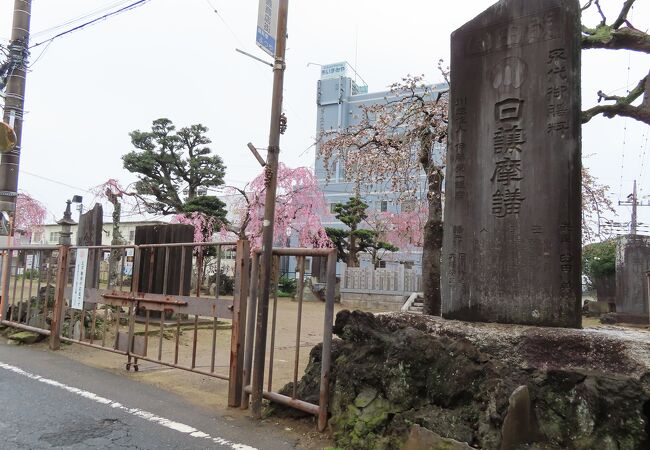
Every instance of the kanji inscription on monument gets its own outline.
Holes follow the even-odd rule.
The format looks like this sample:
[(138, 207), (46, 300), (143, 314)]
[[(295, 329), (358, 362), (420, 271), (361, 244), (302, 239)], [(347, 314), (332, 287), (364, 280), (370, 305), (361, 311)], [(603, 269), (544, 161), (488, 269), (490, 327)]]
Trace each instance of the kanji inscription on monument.
[(445, 317), (466, 320), (576, 327), (581, 325), (581, 164), (580, 111), (580, 8), (577, 0), (502, 0), (453, 33), (451, 43), (451, 92), (442, 267), (442, 312)]

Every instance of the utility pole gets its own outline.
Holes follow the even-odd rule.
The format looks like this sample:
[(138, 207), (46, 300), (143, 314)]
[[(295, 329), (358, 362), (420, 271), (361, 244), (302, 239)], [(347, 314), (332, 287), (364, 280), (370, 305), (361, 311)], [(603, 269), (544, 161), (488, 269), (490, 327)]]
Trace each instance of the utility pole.
[(277, 28), (277, 41), (275, 51), (273, 90), (268, 151), (265, 169), (265, 205), (263, 225), (262, 254), (260, 259), (261, 279), (261, 294), (258, 305), (255, 339), (255, 348), (253, 364), (251, 413), (256, 418), (261, 418), (261, 413), (264, 373), (271, 275), (275, 209), (277, 182), (277, 171), (279, 158), (284, 74), (288, 11), (288, 0), (279, 0), (279, 4)]
[(650, 206), (650, 203), (647, 205), (642, 204), (638, 199), (637, 188), (637, 183), (634, 179), (633, 190), (632, 194), (627, 197), (629, 201), (618, 201), (619, 206), (632, 206), (632, 212), (630, 226), (630, 235), (636, 235), (638, 227), (637, 212), (637, 208), (640, 206)]
[[(14, 5), (13, 23), (11, 41), (9, 45), (10, 73), (6, 89), (3, 121), (10, 125), (14, 129), (16, 136), (16, 144), (12, 151), (0, 155), (0, 211), (8, 212), (12, 220), (13, 219), (17, 194), (20, 156), (22, 140), (22, 131), (25, 95), (30, 23), (32, 0), (15, 0)], [(13, 226), (9, 233), (13, 236)]]

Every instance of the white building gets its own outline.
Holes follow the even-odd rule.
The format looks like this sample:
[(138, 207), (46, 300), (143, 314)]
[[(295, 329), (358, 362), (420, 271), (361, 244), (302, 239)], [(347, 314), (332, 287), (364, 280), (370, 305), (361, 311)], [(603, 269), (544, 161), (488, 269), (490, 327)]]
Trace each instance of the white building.
[[(45, 224), (40, 231), (32, 233), (30, 245), (57, 245), (59, 242), (59, 237), (63, 226), (56, 224)], [(125, 221), (119, 223), (119, 228), (126, 245), (134, 244), (135, 234), (135, 230), (137, 226), (141, 226), (161, 224), (165, 224), (167, 222), (159, 221)], [(111, 245), (112, 237), (113, 226), (112, 222), (106, 222), (102, 228), (102, 245)], [(71, 239), (72, 244), (76, 245), (77, 225), (71, 227), (72, 234)]]

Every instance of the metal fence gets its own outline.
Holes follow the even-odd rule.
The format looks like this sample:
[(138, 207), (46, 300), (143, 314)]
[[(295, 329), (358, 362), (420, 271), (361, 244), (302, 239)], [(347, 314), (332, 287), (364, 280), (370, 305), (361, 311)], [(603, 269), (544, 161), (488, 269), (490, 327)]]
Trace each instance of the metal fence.
[[(327, 423), (331, 358), (332, 329), (334, 314), (334, 301), (336, 278), (336, 250), (332, 249), (273, 248), (272, 288), (272, 306), (269, 331), (268, 326), (268, 310), (271, 305), (262, 303), (258, 297), (260, 278), (260, 252), (253, 253), (250, 287), (247, 309), (243, 380), (242, 408), (248, 408), (249, 401), (253, 416), (260, 418), (262, 398), (304, 411), (318, 417), (318, 429), (323, 432)], [(273, 391), (276, 329), (278, 317), (277, 312), (278, 297), (277, 292), (277, 281), (279, 277), (279, 256), (296, 256), (298, 273), (304, 273), (305, 257), (312, 256), (328, 257), (326, 299), (323, 323), (320, 392), (318, 404), (313, 404), (298, 398), (297, 393), (302, 328), (303, 306), (304, 276), (298, 276), (296, 314), (297, 313), (293, 366), (293, 387), (290, 396)], [(267, 337), (269, 341), (268, 367), (265, 371), (267, 343)], [(288, 320), (285, 316), (280, 320)]]
[[(241, 398), (241, 362), (244, 356), (237, 353), (242, 339), (240, 306), (248, 288), (249, 254), (250, 250), (247, 240), (236, 243), (168, 244), (74, 247), (59, 246), (37, 247), (0, 247), (3, 259), (1, 312), (3, 324), (49, 336), (51, 349), (58, 349), (61, 342), (78, 344), (127, 356), (126, 368), (137, 370), (141, 360), (229, 381), (229, 406), (239, 406)], [(220, 295), (221, 257), (225, 249), (237, 248), (232, 295)], [(214, 295), (205, 294), (211, 290), (205, 285), (207, 257), (213, 258), (215, 283)], [(109, 259), (109, 277), (101, 277), (99, 268), (105, 257)], [(175, 253), (180, 255), (180, 267), (174, 267), (169, 263)], [(243, 280), (245, 288), (237, 285)]]
[(26, 248), (10, 247), (0, 248), (0, 252), (2, 259), (2, 275), (0, 283), (0, 295), (3, 300), (0, 305), (1, 319), (2, 324), (16, 328), (39, 333), (45, 335), (50, 335), (50, 326), (56, 290), (61, 284), (61, 274), (59, 270), (62, 256), (58, 246), (41, 246)]
[[(336, 251), (332, 249), (274, 249), (272, 308), (269, 327), (269, 304), (258, 304), (260, 252), (253, 252), (252, 259), (248, 240), (228, 243), (153, 244), (118, 246), (50, 246), (0, 247), (2, 259), (0, 312), (2, 324), (48, 336), (50, 348), (57, 350), (62, 342), (90, 347), (126, 356), (125, 368), (138, 370), (141, 360), (229, 381), (228, 405), (246, 408), (250, 405), (254, 416), (260, 417), (263, 398), (305, 411), (318, 416), (318, 428), (323, 431), (327, 423), (336, 268)], [(297, 277), (295, 340), (292, 377), (293, 389), (289, 396), (274, 392), (274, 367), (276, 360), (276, 327), (279, 319), (277, 311), (280, 256), (297, 256), (298, 273), (304, 274), (306, 256), (327, 257), (327, 287), (323, 320), (320, 395), (318, 405), (299, 399), (297, 390), (302, 334), (304, 275)], [(222, 271), (222, 253), (236, 247), (236, 256), (232, 270), (232, 296), (220, 293)], [(265, 371), (268, 338), (269, 343), (268, 364)]]

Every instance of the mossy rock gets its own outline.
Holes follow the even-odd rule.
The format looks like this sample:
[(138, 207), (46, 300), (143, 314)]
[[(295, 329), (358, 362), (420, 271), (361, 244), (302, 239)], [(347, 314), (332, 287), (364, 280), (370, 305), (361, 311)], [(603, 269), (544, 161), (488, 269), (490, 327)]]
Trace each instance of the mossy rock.
[(11, 334), (9, 337), (10, 340), (16, 341), (22, 344), (32, 344), (40, 341), (46, 338), (45, 336), (40, 334), (28, 331), (19, 331), (19, 332)]
[[(547, 450), (584, 450), (597, 448), (607, 450), (650, 450), (650, 339), (640, 335), (626, 337), (624, 331), (609, 334), (584, 330), (557, 329), (489, 324), (473, 324), (431, 317), (397, 313), (376, 315), (360, 312), (341, 311), (337, 316), (334, 331), (339, 338), (333, 340), (329, 409), (331, 416), (329, 423), (336, 445), (348, 449), (400, 450), (415, 425), (435, 433), (448, 445), (470, 445), (476, 448), (500, 450), (504, 423), (513, 391), (523, 384), (529, 388), (531, 414), (530, 447)], [(307, 368), (297, 387), (298, 398), (311, 403), (318, 403), (321, 366), (321, 344), (312, 350)], [(283, 387), (284, 393), (292, 392), (293, 384)], [(288, 409), (274, 406), (276, 412)]]

